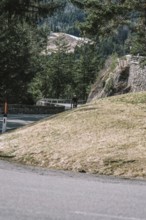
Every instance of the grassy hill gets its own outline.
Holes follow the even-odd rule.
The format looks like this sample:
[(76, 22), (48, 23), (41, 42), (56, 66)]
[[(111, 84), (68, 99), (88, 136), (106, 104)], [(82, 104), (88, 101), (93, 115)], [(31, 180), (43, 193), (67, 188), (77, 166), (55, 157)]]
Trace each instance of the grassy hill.
[(136, 178), (146, 178), (146, 92), (139, 93), (134, 93), (97, 100), (93, 102), (72, 110), (62, 113), (28, 126), (19, 129), (12, 132), (6, 133), (0, 136), (0, 157), (12, 157), (11, 160), (12, 160), (26, 164), (39, 166), (56, 169), (71, 170), (81, 172), (87, 172), (97, 174), (111, 175)]

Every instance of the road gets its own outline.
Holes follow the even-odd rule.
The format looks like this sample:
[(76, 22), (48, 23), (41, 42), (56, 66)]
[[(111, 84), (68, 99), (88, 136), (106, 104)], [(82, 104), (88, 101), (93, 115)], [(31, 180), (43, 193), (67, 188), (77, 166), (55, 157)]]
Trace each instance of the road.
[[(49, 116), (51, 115), (44, 114), (40, 115), (42, 114), (38, 115), (28, 114), (8, 114), (7, 121), (7, 131), (17, 128), (18, 128), (25, 125), (29, 124), (42, 119)], [(0, 134), (2, 130), (2, 126), (3, 116), (4, 115), (0, 114)]]
[(11, 164), (8, 162), (0, 161), (0, 220), (17, 220), (15, 219), (23, 220), (146, 220), (146, 182), (142, 181), (134, 181), (122, 180), (114, 178), (98, 177), (86, 174), (76, 174), (68, 172), (54, 171), (34, 168)]

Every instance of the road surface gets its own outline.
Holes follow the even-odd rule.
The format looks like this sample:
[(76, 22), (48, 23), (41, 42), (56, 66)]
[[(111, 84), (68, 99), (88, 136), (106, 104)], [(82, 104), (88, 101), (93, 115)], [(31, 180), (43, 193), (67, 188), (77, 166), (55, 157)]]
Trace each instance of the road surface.
[[(34, 122), (42, 119), (46, 117), (48, 117), (51, 115), (44, 114), (40, 115), (42, 114), (37, 115), (29, 114), (8, 114), (7, 121), (7, 131), (21, 127)], [(2, 130), (2, 126), (3, 116), (4, 115), (0, 114), (0, 134)]]
[(0, 161), (0, 220), (75, 220), (146, 220), (146, 182), (142, 181), (132, 181), (103, 177), (96, 177), (85, 174), (76, 174), (68, 172), (50, 171), (43, 169), (30, 168), (7, 163), (9, 162)]

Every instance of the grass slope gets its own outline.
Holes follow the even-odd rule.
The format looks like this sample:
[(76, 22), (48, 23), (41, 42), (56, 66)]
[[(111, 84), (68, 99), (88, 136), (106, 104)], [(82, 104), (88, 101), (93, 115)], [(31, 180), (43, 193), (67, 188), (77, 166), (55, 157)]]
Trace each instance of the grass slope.
[(101, 99), (89, 104), (84, 105), (79, 108), (59, 114), (54, 117), (43, 120), (34, 124), (16, 130), (12, 132), (6, 133), (0, 136), (0, 157), (11, 157), (12, 160), (26, 164), (58, 169), (69, 170), (99, 174), (121, 176), (123, 177), (146, 178), (146, 92), (137, 93)]

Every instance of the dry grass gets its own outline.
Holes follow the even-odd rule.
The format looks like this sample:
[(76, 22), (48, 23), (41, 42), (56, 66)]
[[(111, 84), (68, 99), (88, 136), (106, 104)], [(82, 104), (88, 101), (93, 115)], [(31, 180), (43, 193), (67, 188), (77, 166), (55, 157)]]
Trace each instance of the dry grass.
[(70, 170), (82, 172), (88, 172), (98, 174), (121, 176), (125, 177), (146, 178), (146, 92), (138, 93), (125, 95), (102, 99), (96, 101), (76, 109), (59, 114), (57, 116), (40, 121), (33, 125), (24, 127), (9, 133), (4, 134), (0, 136), (0, 156), (6, 155), (10, 157), (14, 156), (13, 160), (26, 164), (58, 169)]

